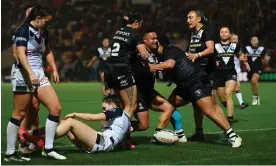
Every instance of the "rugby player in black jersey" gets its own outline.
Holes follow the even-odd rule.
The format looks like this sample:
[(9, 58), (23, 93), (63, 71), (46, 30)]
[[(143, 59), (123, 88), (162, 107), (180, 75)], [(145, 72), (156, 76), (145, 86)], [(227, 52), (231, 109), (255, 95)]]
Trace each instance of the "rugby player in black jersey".
[(143, 44), (143, 40), (137, 30), (142, 26), (143, 21), (143, 17), (140, 13), (132, 12), (123, 17), (126, 22), (126, 26), (121, 27), (115, 33), (112, 41), (111, 48), (111, 55), (108, 61), (107, 65), (107, 69), (105, 73), (105, 79), (107, 84), (109, 88), (113, 88), (115, 93), (120, 99), (123, 109), (128, 113), (131, 118), (136, 109), (137, 103), (137, 90), (135, 80), (133, 75), (131, 61), (137, 53), (137, 49), (145, 63), (147, 63), (147, 59), (150, 53), (146, 49), (145, 45)]
[(176, 85), (176, 87), (171, 94), (168, 100), (173, 106), (177, 107), (182, 106), (190, 102), (199, 107), (206, 116), (210, 119), (219, 127), (223, 130), (229, 141), (232, 145), (232, 147), (240, 147), (242, 143), (242, 139), (235, 133), (224, 116), (220, 113), (216, 111), (215, 106), (213, 102), (212, 95), (212, 86), (210, 82), (206, 73), (201, 70), (199, 66), (195, 65), (186, 57), (184, 52), (179, 48), (175, 46), (170, 44), (168, 40), (165, 36), (158, 37), (159, 43), (158, 54), (162, 54), (164, 62), (157, 64), (150, 64), (150, 68), (151, 72), (156, 72), (156, 70), (161, 69), (168, 72), (168, 74), (171, 79)]
[[(162, 96), (154, 89), (155, 79), (155, 73), (151, 73), (148, 69), (144, 64), (140, 56), (138, 56), (132, 63), (136, 84), (138, 91), (138, 104), (136, 117), (138, 121), (132, 121), (132, 126), (134, 130), (146, 130), (149, 125), (149, 115), (148, 110), (151, 109), (156, 111), (160, 111), (162, 112), (159, 118), (158, 124), (156, 130), (157, 131), (165, 128), (170, 119), (170, 117), (174, 110), (174, 107)], [(158, 44), (157, 35), (155, 31), (151, 29), (147, 29), (144, 33), (143, 40), (145, 44), (148, 49), (152, 50), (148, 60), (150, 64), (157, 64), (158, 62), (157, 52)], [(181, 128), (176, 129), (176, 133), (178, 134), (179, 138), (178, 142), (184, 143), (188, 141), (187, 140), (184, 134), (181, 123)], [(179, 122), (178, 117), (176, 117), (175, 111), (172, 117), (175, 122)]]
[(253, 96), (252, 105), (260, 105), (260, 98), (258, 94), (258, 83), (260, 76), (261, 75), (263, 71), (263, 67), (262, 62), (263, 59), (267, 61), (269, 60), (269, 56), (268, 56), (264, 47), (259, 45), (259, 41), (257, 36), (252, 36), (251, 40), (251, 44), (250, 46), (246, 46), (245, 50), (246, 54), (248, 57), (248, 62), (250, 67), (250, 71), (248, 73), (248, 78), (250, 79), (251, 83)]
[[(191, 35), (189, 45), (187, 52), (187, 57), (193, 62), (200, 67), (201, 70), (207, 73), (209, 81), (213, 86), (212, 97), (213, 95), (213, 102), (215, 105), (216, 111), (222, 115), (225, 115), (220, 107), (216, 102), (215, 87), (214, 71), (215, 69), (214, 50), (213, 31), (210, 30), (207, 25), (208, 21), (203, 12), (198, 10), (193, 10), (188, 13), (187, 22), (191, 31)], [(202, 125), (203, 119), (203, 114), (201, 110), (195, 105), (193, 105), (194, 109), (194, 116), (196, 128), (195, 129), (195, 134), (191, 137), (187, 139), (193, 141), (200, 141), (204, 140), (203, 129)]]
[(236, 56), (238, 57), (240, 61), (245, 61), (244, 56), (241, 50), (241, 47), (236, 44), (238, 43), (231, 43), (230, 40), (230, 31), (228, 27), (222, 27), (220, 30), (220, 42), (215, 43), (215, 56), (216, 66), (215, 75), (216, 81), (218, 88), (218, 92), (219, 96), (223, 96), (225, 98), (228, 114), (228, 122), (231, 124), (233, 121), (234, 105), (232, 97), (232, 93), (235, 89), (237, 78), (237, 73), (235, 69), (234, 57)]

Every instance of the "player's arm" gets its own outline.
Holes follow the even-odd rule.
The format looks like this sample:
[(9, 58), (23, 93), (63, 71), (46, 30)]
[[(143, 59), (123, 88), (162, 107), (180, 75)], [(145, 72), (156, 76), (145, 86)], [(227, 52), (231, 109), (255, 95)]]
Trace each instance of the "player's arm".
[(145, 45), (144, 44), (140, 44), (136, 46), (137, 50), (138, 50), (139, 54), (143, 59), (147, 61), (148, 57), (149, 57), (149, 53), (148, 50), (147, 50)]
[(249, 72), (250, 71), (250, 67), (248, 63), (247, 55), (242, 52), (242, 48), (239, 46), (237, 46), (235, 52), (237, 57), (240, 61), (242, 63), (245, 65), (247, 71)]
[(158, 70), (165, 70), (163, 71), (169, 70), (175, 67), (175, 65), (176, 61), (173, 59), (169, 59), (159, 64), (155, 64), (149, 65), (150, 67), (150, 71), (152, 72), (156, 72)]
[(90, 60), (87, 66), (88, 67), (90, 68), (95, 62), (97, 60), (97, 56), (93, 56)]
[(106, 118), (106, 117), (105, 113), (92, 114), (90, 113), (72, 113), (67, 115), (66, 114), (65, 119), (70, 118), (75, 118), (75, 117), (88, 121), (98, 121), (105, 120)]
[(46, 54), (46, 58), (47, 62), (53, 70), (53, 74), (55, 83), (59, 83), (59, 76), (56, 65), (55, 59), (52, 51), (51, 50), (50, 46), (51, 45), (47, 44)]

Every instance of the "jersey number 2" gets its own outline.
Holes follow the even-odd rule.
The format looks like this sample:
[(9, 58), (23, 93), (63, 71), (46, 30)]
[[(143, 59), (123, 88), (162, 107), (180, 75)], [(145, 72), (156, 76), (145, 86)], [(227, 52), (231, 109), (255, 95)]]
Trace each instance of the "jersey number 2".
[(116, 42), (115, 42), (112, 47), (111, 56), (118, 56), (118, 53), (120, 48), (120, 44)]

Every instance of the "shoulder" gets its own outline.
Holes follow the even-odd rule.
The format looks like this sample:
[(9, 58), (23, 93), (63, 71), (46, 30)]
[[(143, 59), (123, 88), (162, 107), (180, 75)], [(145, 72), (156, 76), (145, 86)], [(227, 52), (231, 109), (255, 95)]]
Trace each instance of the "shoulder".
[(16, 29), (15, 34), (22, 33), (22, 32), (26, 32), (27, 30), (27, 33), (29, 29), (29, 25), (26, 23), (23, 24)]

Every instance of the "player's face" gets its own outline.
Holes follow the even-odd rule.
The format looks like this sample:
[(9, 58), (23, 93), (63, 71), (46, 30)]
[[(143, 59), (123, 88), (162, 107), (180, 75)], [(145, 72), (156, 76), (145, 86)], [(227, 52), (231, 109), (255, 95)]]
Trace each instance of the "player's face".
[(230, 42), (237, 43), (238, 43), (238, 36), (236, 35), (231, 35)]
[(144, 36), (144, 42), (147, 47), (151, 50), (156, 50), (158, 48), (158, 44), (157, 35), (155, 32), (151, 32), (147, 34)]
[(192, 11), (188, 14), (187, 18), (187, 22), (190, 29), (197, 27), (196, 26), (200, 21), (200, 17), (198, 17), (194, 11)]
[(113, 108), (115, 108), (115, 104), (110, 104), (103, 102), (102, 104), (102, 108), (104, 112)]
[(104, 39), (102, 43), (102, 44), (104, 48), (108, 48), (109, 46), (109, 40), (108, 39)]
[(221, 40), (228, 40), (230, 36), (230, 32), (228, 28), (224, 27), (220, 29), (220, 36)]
[(37, 21), (37, 25), (39, 29), (44, 29), (48, 27), (51, 20), (52, 20), (52, 16), (50, 15), (51, 16), (41, 17), (38, 16), (36, 20)]
[(257, 37), (253, 37), (252, 36), (251, 41), (252, 46), (257, 47), (259, 42)]

